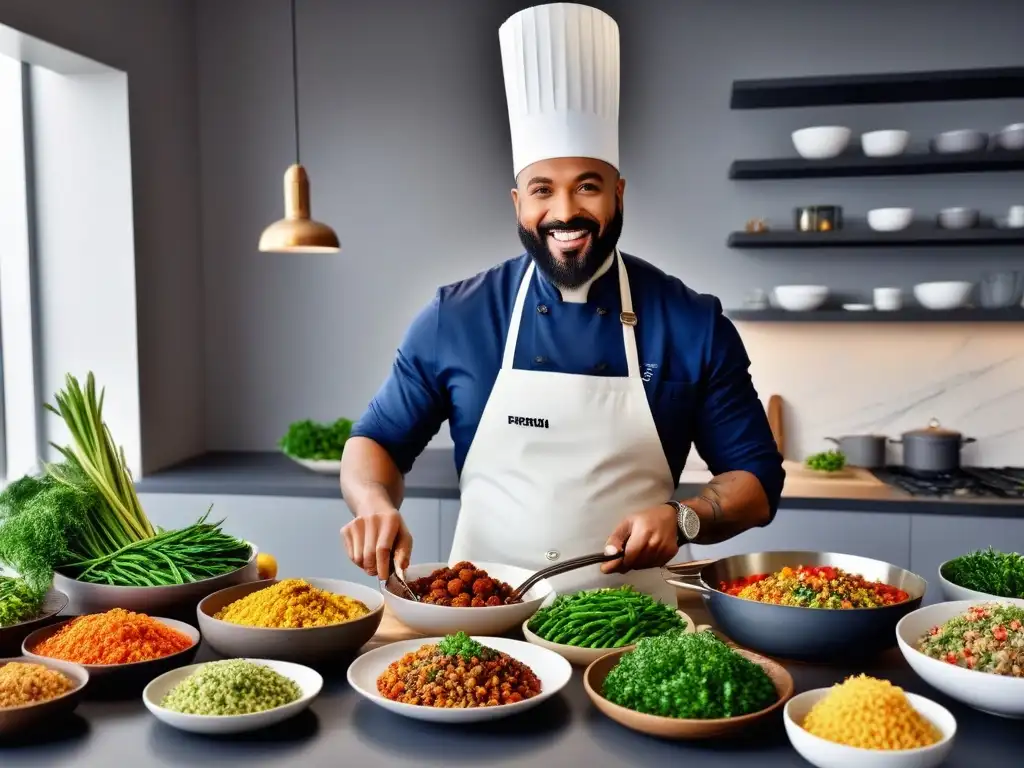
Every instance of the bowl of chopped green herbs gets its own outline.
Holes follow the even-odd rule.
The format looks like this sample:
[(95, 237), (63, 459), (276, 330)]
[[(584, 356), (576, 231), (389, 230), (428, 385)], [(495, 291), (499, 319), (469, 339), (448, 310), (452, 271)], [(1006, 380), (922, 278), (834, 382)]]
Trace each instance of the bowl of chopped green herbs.
[(938, 570), (940, 584), (944, 598), (949, 601), (970, 600), (985, 600), (994, 597), (1009, 599), (1024, 605), (1024, 556), (1015, 552), (1002, 552), (990, 547), (985, 550), (973, 551), (942, 563)]
[(57, 620), (56, 616), (68, 606), (68, 596), (56, 589), (43, 591), (34, 589), (19, 577), (7, 576), (0, 576), (0, 657), (19, 656), (22, 643), (27, 636), (40, 627)]
[(794, 682), (787, 670), (778, 663), (749, 651), (732, 647), (720, 639), (710, 629), (694, 633), (672, 632), (655, 637), (641, 639), (633, 650), (614, 651), (589, 664), (584, 675), (584, 685), (590, 699), (601, 712), (627, 728), (662, 738), (685, 740), (718, 738), (749, 727), (779, 711), (794, 692)]
[(821, 476), (832, 477), (847, 477), (850, 473), (847, 467), (845, 454), (839, 450), (831, 449), (808, 456), (803, 465), (807, 470)]
[(340, 473), (340, 462), (344, 447), (351, 433), (353, 422), (346, 418), (341, 418), (329, 423), (319, 423), (309, 419), (293, 422), (279, 442), (279, 446), (283, 453), (297, 463), (315, 472), (334, 475)]

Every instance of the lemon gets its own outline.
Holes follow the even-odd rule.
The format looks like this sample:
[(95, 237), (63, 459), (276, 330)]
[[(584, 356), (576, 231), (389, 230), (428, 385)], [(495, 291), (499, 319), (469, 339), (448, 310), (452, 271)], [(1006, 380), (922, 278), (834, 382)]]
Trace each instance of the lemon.
[(260, 579), (275, 579), (278, 571), (278, 567), (276, 559), (269, 553), (260, 552), (257, 556), (257, 563), (258, 575)]

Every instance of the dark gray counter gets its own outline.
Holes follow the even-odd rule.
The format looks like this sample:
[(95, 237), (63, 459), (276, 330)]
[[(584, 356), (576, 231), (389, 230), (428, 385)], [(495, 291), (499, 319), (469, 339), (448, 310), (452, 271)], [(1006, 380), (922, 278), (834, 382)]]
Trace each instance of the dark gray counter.
[[(322, 498), (341, 498), (337, 477), (313, 473), (277, 452), (212, 452), (147, 476), (137, 482), (139, 493), (180, 493), (247, 496), (276, 496)], [(799, 509), (953, 515), (976, 515), (982, 517), (1024, 517), (1024, 500), (978, 499), (935, 499), (910, 496), (894, 489), (886, 498), (861, 498), (795, 495), (785, 492), (781, 504), (782, 508)], [(458, 482), (451, 450), (429, 449), (422, 454), (406, 478), (406, 494), (408, 498), (458, 499)], [(684, 486), (679, 487), (678, 496), (684, 498), (695, 493), (699, 486)]]
[[(394, 715), (359, 697), (346, 684), (342, 670), (329, 675), (324, 691), (308, 712), (282, 725), (250, 735), (230, 737), (200, 737), (167, 728), (147, 712), (140, 701), (83, 703), (68, 724), (51, 727), (48, 743), (0, 743), (0, 761), (5, 767), (66, 765), (100, 768), (124, 764), (137, 768), (152, 766), (242, 766), (267, 765), (408, 767), (439, 766), (520, 766), (532, 764), (546, 768), (640, 766), (676, 766), (720, 768), (807, 766), (787, 742), (780, 713), (764, 727), (724, 741), (699, 743), (662, 741), (629, 731), (600, 714), (585, 695), (579, 672), (559, 696), (516, 718), (457, 728), (421, 723)], [(976, 766), (981, 755), (986, 765), (1012, 765), (1020, 760), (1020, 723), (988, 715), (958, 705), (919, 681), (896, 650), (866, 668), (789, 665), (798, 691), (827, 686), (860, 671), (889, 679), (907, 690), (932, 698), (950, 709), (959, 722), (955, 748), (946, 766)], [(203, 649), (199, 660), (213, 658)]]

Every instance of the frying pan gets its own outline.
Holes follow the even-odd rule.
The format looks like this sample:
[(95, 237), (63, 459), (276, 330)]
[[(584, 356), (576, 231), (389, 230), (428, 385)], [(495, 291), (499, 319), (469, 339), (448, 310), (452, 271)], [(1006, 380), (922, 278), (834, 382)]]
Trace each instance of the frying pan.
[[(871, 656), (896, 645), (895, 626), (903, 616), (919, 607), (927, 588), (925, 579), (909, 571), (879, 560), (840, 553), (805, 551), (768, 551), (666, 566), (672, 577), (665, 580), (671, 585), (700, 594), (717, 627), (739, 645), (774, 657), (813, 662), (844, 662), (850, 658)], [(801, 566), (830, 566), (902, 589), (910, 595), (910, 599), (900, 604), (875, 608), (845, 609), (806, 608), (763, 603), (729, 595), (719, 589), (720, 583), (757, 574), (774, 573), (786, 566)]]

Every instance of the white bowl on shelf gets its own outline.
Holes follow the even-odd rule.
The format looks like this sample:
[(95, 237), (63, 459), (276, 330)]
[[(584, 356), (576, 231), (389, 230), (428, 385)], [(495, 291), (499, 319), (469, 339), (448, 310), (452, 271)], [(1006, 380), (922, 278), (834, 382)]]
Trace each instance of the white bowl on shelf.
[(996, 145), (1001, 149), (1012, 151), (1018, 151), (1024, 149), (1024, 123), (1015, 123), (1002, 128), (995, 136)]
[(924, 697), (910, 693), (905, 694), (914, 709), (933, 724), (941, 733), (941, 740), (930, 746), (901, 750), (877, 750), (854, 747), (830, 741), (814, 735), (803, 728), (802, 723), (813, 706), (830, 692), (829, 687), (805, 691), (791, 698), (784, 708), (783, 715), (785, 730), (794, 749), (807, 761), (818, 768), (932, 768), (941, 764), (951, 752), (957, 728), (954, 716), (944, 707)]
[(988, 141), (988, 135), (975, 129), (960, 129), (943, 132), (935, 136), (930, 142), (932, 151), (941, 154), (950, 154), (980, 152), (986, 148)]
[(917, 649), (917, 644), (932, 628), (966, 612), (970, 607), (985, 603), (1012, 603), (1008, 600), (990, 598), (943, 602), (919, 608), (909, 613), (898, 622), (896, 629), (898, 647), (909, 665), (920, 678), (937, 690), (967, 706), (988, 714), (1013, 719), (1024, 719), (1024, 678), (1017, 678), (969, 669), (930, 657)]
[(797, 130), (790, 134), (796, 150), (801, 157), (808, 159), (824, 159), (836, 157), (845, 150), (850, 140), (851, 132), (849, 128), (841, 126), (815, 126)]
[(908, 145), (909, 141), (909, 132), (905, 130), (887, 129), (868, 132), (861, 135), (862, 148), (865, 155), (871, 157), (890, 157), (902, 154)]
[(780, 307), (789, 311), (809, 311), (817, 309), (822, 306), (828, 297), (829, 291), (828, 286), (810, 285), (785, 285), (777, 286), (773, 289), (776, 302)]
[(912, 221), (914, 210), (910, 208), (903, 208), (894, 207), (890, 208), (881, 208), (869, 210), (867, 214), (867, 220), (870, 228), (875, 231), (886, 232), (899, 231), (907, 228)]
[(913, 288), (915, 299), (925, 308), (935, 310), (949, 310), (966, 306), (968, 298), (973, 287), (973, 283), (965, 281), (937, 281), (916, 284)]

